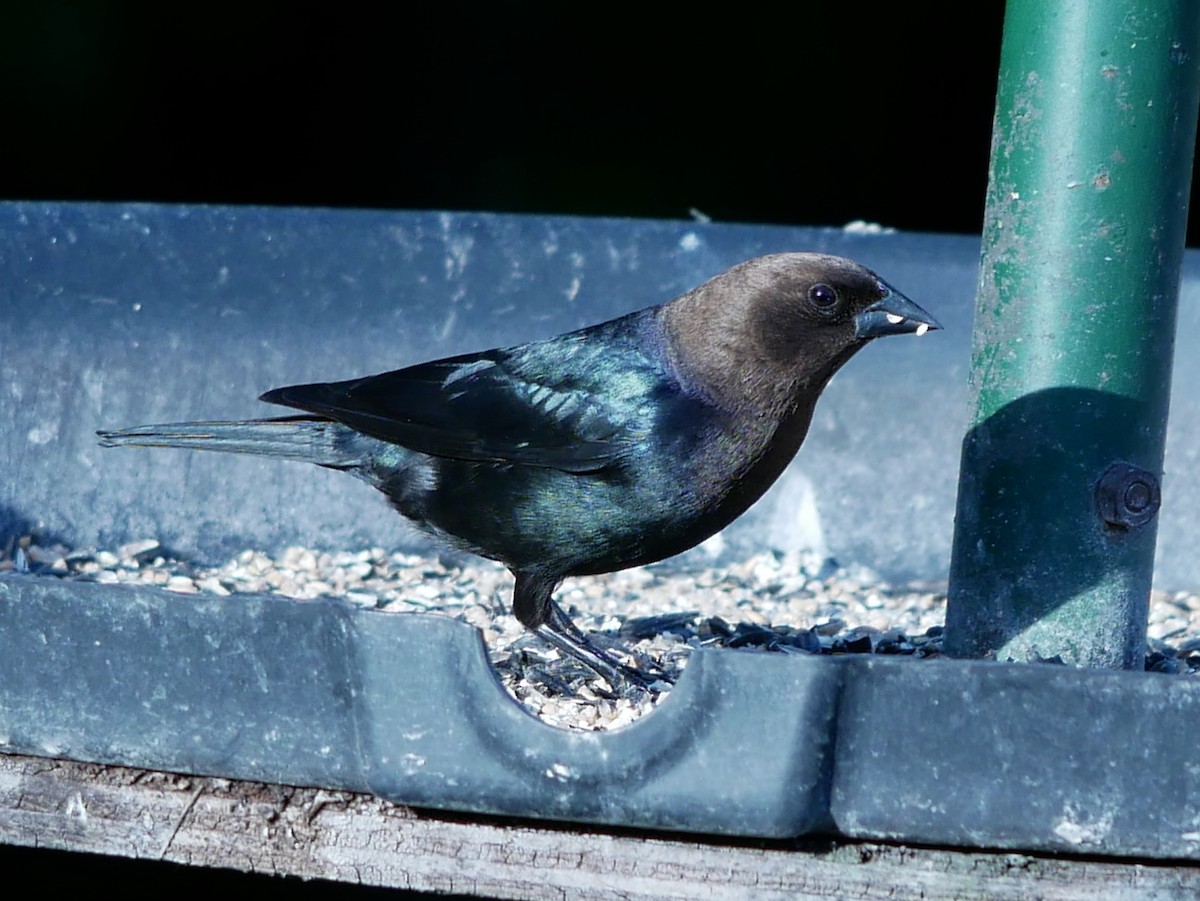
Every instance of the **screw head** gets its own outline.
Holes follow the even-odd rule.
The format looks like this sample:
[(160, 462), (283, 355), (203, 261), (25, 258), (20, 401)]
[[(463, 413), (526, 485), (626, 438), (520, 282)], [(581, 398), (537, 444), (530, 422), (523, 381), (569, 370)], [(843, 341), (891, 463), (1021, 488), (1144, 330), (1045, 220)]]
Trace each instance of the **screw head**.
[(1158, 478), (1144, 469), (1124, 463), (1114, 463), (1106, 470), (1097, 483), (1094, 491), (1098, 513), (1105, 523), (1113, 529), (1128, 530), (1140, 528), (1152, 520), (1161, 506), (1161, 493)]

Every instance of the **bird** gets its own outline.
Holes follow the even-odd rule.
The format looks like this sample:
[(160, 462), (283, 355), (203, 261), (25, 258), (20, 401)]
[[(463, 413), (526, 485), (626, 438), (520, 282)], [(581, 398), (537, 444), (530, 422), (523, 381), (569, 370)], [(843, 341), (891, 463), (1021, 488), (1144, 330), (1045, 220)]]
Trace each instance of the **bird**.
[(806, 437), (818, 397), (838, 369), (875, 338), (942, 328), (932, 316), (873, 272), (844, 257), (791, 251), (757, 257), (733, 266), (673, 300), (554, 337), (425, 362), (367, 377), (275, 388), (259, 398), (302, 413), (254, 420), (170, 423), (96, 432), (103, 446), (168, 446), (280, 457), (347, 472), (380, 490), (400, 516), (455, 548), (498, 561), (515, 575), (512, 610), (524, 627), (595, 671), (616, 691), (626, 679), (643, 688), (659, 680), (625, 664), (584, 634), (553, 598), (564, 578), (602, 574), (666, 559), (697, 545), (739, 517), (783, 473)]

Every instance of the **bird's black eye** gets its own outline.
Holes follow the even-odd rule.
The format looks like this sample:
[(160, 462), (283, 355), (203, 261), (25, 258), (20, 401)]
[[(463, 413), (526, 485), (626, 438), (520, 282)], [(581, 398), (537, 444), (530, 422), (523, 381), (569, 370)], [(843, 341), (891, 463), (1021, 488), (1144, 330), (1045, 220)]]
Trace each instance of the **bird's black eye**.
[(823, 283), (819, 283), (812, 286), (808, 292), (808, 298), (811, 304), (822, 312), (829, 312), (837, 305), (839, 298), (837, 291), (829, 285)]

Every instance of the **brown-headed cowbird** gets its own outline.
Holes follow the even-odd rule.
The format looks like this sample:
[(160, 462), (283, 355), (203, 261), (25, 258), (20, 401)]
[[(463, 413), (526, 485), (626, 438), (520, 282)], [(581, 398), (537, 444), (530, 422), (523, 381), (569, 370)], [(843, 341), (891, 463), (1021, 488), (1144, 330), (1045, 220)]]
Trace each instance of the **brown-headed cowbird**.
[(597, 574), (661, 560), (690, 548), (723, 528), (759, 498), (789, 464), (805, 437), (817, 399), (833, 374), (873, 337), (939, 328), (932, 317), (864, 267), (840, 257), (791, 252), (751, 259), (669, 302), (554, 338), (443, 359), (364, 378), (274, 389), (260, 399), (305, 411), (303, 416), (246, 421), (167, 424), (100, 432), (101, 444), (185, 447), (283, 457), (346, 471), (382, 491), (396, 510), (427, 532), (472, 552), (501, 562), (515, 574), (514, 612), (523, 625), (599, 672), (615, 688), (623, 675), (638, 675), (586, 639), (552, 598), (565, 576)]

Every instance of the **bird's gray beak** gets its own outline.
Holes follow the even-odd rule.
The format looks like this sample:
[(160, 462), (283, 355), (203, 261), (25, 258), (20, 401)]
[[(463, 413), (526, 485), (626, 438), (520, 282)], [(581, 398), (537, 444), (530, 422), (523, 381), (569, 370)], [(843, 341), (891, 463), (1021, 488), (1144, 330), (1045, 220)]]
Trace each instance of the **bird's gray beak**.
[(921, 336), (927, 331), (941, 328), (937, 320), (912, 301), (888, 286), (884, 285), (886, 292), (882, 298), (855, 316), (855, 337), (863, 340), (890, 335), (914, 333)]

